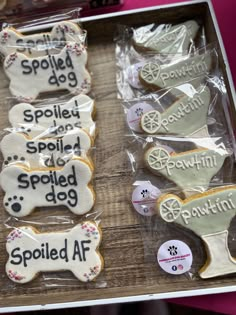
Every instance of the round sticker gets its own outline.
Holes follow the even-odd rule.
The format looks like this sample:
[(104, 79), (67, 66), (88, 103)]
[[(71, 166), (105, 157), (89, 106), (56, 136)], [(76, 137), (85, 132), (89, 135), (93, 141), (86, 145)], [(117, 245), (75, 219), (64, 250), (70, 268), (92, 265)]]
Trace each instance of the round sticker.
[(137, 132), (142, 132), (140, 125), (141, 116), (145, 113), (149, 111), (153, 110), (153, 107), (147, 103), (146, 102), (142, 102), (134, 105), (130, 108), (129, 109), (127, 113), (127, 120), (129, 127), (133, 130)]
[(138, 213), (144, 216), (151, 216), (155, 214), (155, 207), (157, 198), (160, 196), (161, 192), (158, 188), (149, 183), (146, 182), (136, 187), (133, 192), (132, 197), (132, 202), (135, 209)]
[(175, 275), (179, 275), (184, 273), (190, 270), (192, 263), (192, 253), (188, 245), (187, 246), (184, 242), (177, 240), (170, 240), (161, 245), (161, 246), (158, 251), (157, 256), (157, 260), (161, 268), (166, 272)]
[(137, 89), (143, 88), (142, 84), (140, 83), (139, 76), (139, 72), (145, 63), (146, 62), (140, 62), (138, 63), (137, 63), (128, 67), (128, 81), (131, 86)]

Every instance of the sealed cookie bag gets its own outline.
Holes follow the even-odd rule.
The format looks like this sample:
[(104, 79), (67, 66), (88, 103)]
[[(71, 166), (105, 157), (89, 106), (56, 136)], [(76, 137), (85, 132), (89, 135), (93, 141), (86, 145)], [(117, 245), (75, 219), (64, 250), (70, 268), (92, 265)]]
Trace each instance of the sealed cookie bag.
[[(165, 24), (159, 25), (152, 24), (137, 28), (121, 27), (120, 26), (116, 40), (117, 74), (118, 97), (128, 99), (136, 97), (145, 94), (146, 87), (145, 83), (139, 75), (142, 68), (147, 64), (151, 62), (160, 65), (175, 63), (182, 57), (186, 59), (197, 54), (200, 49), (206, 45), (204, 34), (204, 30), (197, 21), (191, 20), (178, 25)], [(155, 87), (155, 91), (166, 87), (161, 86)], [(197, 39), (199, 34), (200, 41)], [(185, 81), (189, 81), (187, 77)], [(192, 60), (190, 60), (191, 65)]]
[(3, 251), (8, 255), (5, 266), (4, 281), (15, 291), (18, 284), (29, 283), (29, 287), (43, 291), (52, 286), (56, 288), (69, 286), (84, 289), (107, 284), (101, 275), (104, 268), (104, 262), (100, 246), (102, 241), (101, 210), (96, 207), (95, 165), (96, 113), (95, 98), (91, 91), (91, 76), (87, 66), (88, 53), (86, 42), (86, 32), (80, 24), (67, 15), (50, 17), (46, 24), (45, 19), (37, 20), (35, 24), (30, 22), (25, 24), (21, 32), (19, 25), (3, 27), (0, 36), (0, 47), (5, 75), (4, 79), (9, 90), (5, 89), (2, 114), (4, 118), (4, 128), (0, 138), (1, 162), (0, 185), (3, 194), (1, 220), (3, 228), (1, 232), (6, 240)]
[[(153, 93), (141, 98), (123, 101), (123, 105), (127, 124), (127, 150), (133, 173), (133, 190), (131, 198), (133, 206), (142, 225), (141, 231), (144, 242), (146, 262), (156, 269), (157, 276), (178, 275), (192, 279), (197, 277), (210, 278), (236, 272), (235, 263), (229, 248), (226, 244), (234, 242), (230, 233), (230, 225), (234, 217), (235, 204), (233, 200), (234, 180), (233, 170), (235, 158), (235, 139), (232, 132), (232, 125), (227, 105), (228, 101), (223, 82), (215, 75), (197, 88), (187, 82), (175, 88), (182, 92), (178, 98), (174, 96), (171, 89), (161, 95)], [(199, 242), (199, 237), (207, 249), (205, 254), (204, 248)], [(221, 248), (222, 258), (215, 250)], [(218, 265), (220, 259), (222, 267)]]

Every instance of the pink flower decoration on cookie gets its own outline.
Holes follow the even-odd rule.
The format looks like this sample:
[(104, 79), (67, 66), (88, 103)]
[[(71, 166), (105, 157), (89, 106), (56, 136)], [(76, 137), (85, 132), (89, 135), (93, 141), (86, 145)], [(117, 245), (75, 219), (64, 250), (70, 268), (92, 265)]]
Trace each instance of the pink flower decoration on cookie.
[(8, 273), (8, 277), (11, 279), (13, 279), (17, 281), (20, 281), (25, 278), (25, 277), (18, 274), (18, 273), (11, 270), (9, 270)]
[(97, 275), (99, 272), (99, 266), (97, 265), (95, 266), (90, 268), (90, 273), (84, 273), (84, 277), (88, 280), (86, 281), (89, 281), (90, 277), (93, 276)]
[(66, 46), (67, 50), (71, 52), (71, 53), (75, 53), (78, 56), (80, 56), (85, 49), (86, 48), (82, 45), (75, 44), (71, 45), (73, 44), (67, 44)]
[(3, 31), (1, 35), (1, 43), (4, 44), (7, 42), (10, 37), (10, 35), (7, 31)]
[(6, 239), (8, 243), (12, 242), (13, 241), (17, 238), (22, 238), (23, 235), (21, 231), (19, 230), (13, 230), (7, 237)]
[(10, 54), (6, 62), (6, 64), (5, 69), (9, 68), (14, 62), (15, 61), (17, 57), (17, 53), (16, 52), (11, 54)]

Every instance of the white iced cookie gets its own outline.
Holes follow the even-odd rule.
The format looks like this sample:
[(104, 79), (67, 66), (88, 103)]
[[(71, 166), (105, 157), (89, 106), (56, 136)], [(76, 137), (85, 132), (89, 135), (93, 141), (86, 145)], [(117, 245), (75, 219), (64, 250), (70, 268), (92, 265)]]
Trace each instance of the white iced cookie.
[(4, 168), (0, 175), (0, 184), (5, 194), (3, 202), (6, 211), (11, 215), (18, 217), (23, 217), (29, 215), (36, 207), (57, 206), (62, 205), (66, 206), (69, 210), (78, 215), (81, 215), (87, 212), (93, 207), (95, 200), (95, 195), (90, 183), (93, 173), (93, 171), (90, 164), (85, 161), (78, 158), (77, 160), (72, 160), (69, 162), (61, 169), (50, 168), (46, 170), (34, 170), (30, 171), (15, 165)]
[(5, 267), (7, 275), (12, 281), (23, 284), (31, 281), (41, 272), (63, 271), (68, 270), (72, 272), (76, 278), (83, 282), (88, 282), (93, 280), (99, 275), (103, 268), (104, 264), (103, 259), (99, 251), (99, 247), (102, 237), (102, 232), (94, 222), (86, 221), (77, 225), (69, 231), (58, 232), (40, 233), (35, 229), (31, 227), (24, 227), (16, 228), (7, 236), (6, 243), (6, 247), (9, 257)]
[(30, 58), (21, 53), (14, 53), (7, 56), (4, 62), (4, 69), (10, 81), (10, 93), (20, 99), (32, 101), (42, 92), (51, 92), (61, 90), (67, 90), (74, 94), (78, 94), (82, 93), (85, 94), (89, 92), (91, 87), (91, 78), (89, 73), (86, 68), (87, 58), (87, 51), (83, 45), (75, 43), (68, 43), (58, 55), (49, 55), (42, 57)]
[(203, 190), (207, 189), (212, 178), (221, 168), (226, 158), (229, 154), (225, 149), (217, 148), (213, 150), (207, 149), (197, 149), (180, 153), (174, 153), (170, 154), (165, 148), (156, 146), (158, 147), (153, 147), (146, 151), (144, 158), (146, 164), (152, 173), (162, 175), (173, 182), (184, 191), (186, 195), (196, 193), (197, 189)]
[(185, 52), (193, 41), (199, 29), (199, 25), (193, 20), (190, 20), (184, 23), (172, 26), (166, 25), (155, 26), (155, 24), (152, 24), (138, 28), (139, 29), (134, 30), (133, 39), (134, 46), (138, 50), (142, 50), (144, 49), (161, 53), (166, 54), (170, 54), (181, 53)]
[(40, 138), (47, 137), (54, 137), (66, 134), (68, 132), (81, 128), (87, 131), (90, 135), (95, 136), (95, 123), (92, 118), (95, 111), (95, 103), (88, 95), (79, 95), (74, 97), (66, 103), (37, 107), (26, 103), (21, 103), (14, 106), (9, 112), (8, 117), (11, 124), (15, 129), (15, 131), (24, 133), (32, 138), (39, 136)]
[(200, 131), (202, 135), (204, 130), (205, 136), (209, 136), (208, 133), (207, 122), (208, 108), (210, 103), (211, 97), (210, 90), (205, 86), (201, 86), (192, 97), (186, 96), (182, 97), (162, 113), (158, 112), (157, 110), (153, 110), (146, 113), (141, 117), (141, 127), (143, 131), (149, 134), (162, 134), (167, 135), (190, 136), (198, 136)]
[(232, 219), (236, 213), (236, 186), (228, 186), (217, 188), (198, 194), (182, 201), (178, 196), (170, 194), (164, 195), (158, 199), (157, 207), (160, 216), (167, 222), (174, 222), (192, 231), (201, 237), (206, 247), (207, 260), (204, 266), (200, 269), (199, 274), (202, 278), (209, 278), (228, 274), (232, 273), (236, 273), (236, 260), (232, 258), (228, 246), (228, 230)]
[(27, 138), (23, 135), (18, 133), (12, 133), (5, 136), (2, 140), (0, 146), (4, 161), (3, 162), (3, 167), (15, 164), (19, 164), (30, 169), (41, 169), (51, 167), (63, 167), (72, 159), (81, 156), (85, 159), (89, 150), (92, 146), (92, 140), (88, 133), (79, 128), (76, 133), (68, 134), (61, 138), (37, 139), (36, 140)]
[(6, 57), (6, 56), (16, 52), (22, 53), (29, 57), (36, 57), (45, 56), (49, 54), (55, 54), (59, 53), (64, 46), (69, 42), (75, 42), (83, 44), (85, 39), (85, 34), (77, 24), (69, 21), (66, 21), (57, 23), (52, 29), (51, 32), (45, 33), (39, 33), (27, 35), (24, 35), (15, 29), (11, 27), (3, 29), (0, 33), (0, 53)]
[(144, 87), (150, 90), (157, 90), (162, 88), (166, 88), (180, 85), (188, 81), (190, 81), (196, 78), (202, 78), (210, 72), (212, 61), (211, 53), (209, 52), (202, 55), (195, 55), (194, 57), (181, 59), (173, 63), (168, 64), (164, 65), (159, 65), (158, 63), (150, 62), (143, 66), (139, 73), (139, 78)]

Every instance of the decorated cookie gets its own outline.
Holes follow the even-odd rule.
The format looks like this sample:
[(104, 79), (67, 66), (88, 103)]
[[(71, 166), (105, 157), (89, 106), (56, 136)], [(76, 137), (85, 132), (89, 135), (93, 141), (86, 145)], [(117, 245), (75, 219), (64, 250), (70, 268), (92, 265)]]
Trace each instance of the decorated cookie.
[(62, 167), (70, 160), (79, 156), (85, 157), (92, 144), (92, 140), (88, 133), (80, 129), (75, 133), (66, 135), (61, 138), (37, 139), (35, 140), (26, 138), (24, 135), (17, 133), (12, 133), (5, 136), (1, 142), (0, 146), (4, 161), (3, 163), (3, 167), (15, 164), (20, 164), (31, 169), (35, 169), (53, 167)]
[(4, 62), (4, 69), (10, 80), (10, 90), (12, 94), (20, 99), (29, 100), (29, 101), (33, 100), (42, 92), (49, 92), (61, 90), (68, 90), (72, 93), (77, 94), (81, 93), (85, 94), (89, 92), (91, 87), (91, 78), (89, 73), (86, 68), (87, 58), (87, 53), (85, 48), (83, 45), (75, 43), (68, 43), (58, 55), (49, 55), (42, 57), (30, 58), (21, 53), (14, 53), (7, 56)]
[(160, 147), (153, 147), (146, 151), (144, 159), (147, 166), (153, 174), (161, 174), (181, 188), (186, 194), (191, 194), (196, 193), (196, 189), (206, 190), (207, 189), (212, 178), (221, 168), (228, 154), (226, 150), (217, 147), (215, 150), (205, 149), (197, 149), (180, 153), (174, 153), (170, 154), (164, 147)]
[(49, 33), (41, 33), (26, 35), (20, 33), (15, 29), (11, 27), (3, 29), (0, 33), (0, 53), (4, 55), (5, 57), (10, 54), (17, 52), (21, 53), (29, 57), (36, 57), (45, 56), (49, 54), (55, 54), (59, 53), (64, 46), (69, 42), (75, 42), (84, 44), (85, 38), (85, 34), (77, 24), (69, 21), (64, 21), (56, 24)]
[(150, 90), (158, 90), (158, 89), (181, 85), (183, 83), (192, 80), (196, 78), (201, 78), (208, 74), (211, 68), (212, 58), (209, 52), (202, 55), (196, 55), (193, 57), (186, 59), (182, 59), (177, 62), (169, 64), (163, 65), (159, 65), (158, 63), (150, 62), (143, 66), (139, 73), (139, 78), (144, 87)]
[(74, 213), (78, 215), (86, 213), (93, 207), (95, 200), (95, 195), (90, 185), (90, 182), (92, 178), (93, 171), (90, 164), (79, 158), (76, 160), (72, 160), (66, 164), (64, 168), (60, 169), (53, 168), (45, 170), (26, 170), (16, 165), (11, 166), (4, 168), (0, 175), (0, 184), (5, 193), (3, 204), (7, 212), (12, 215), (18, 217), (23, 217), (28, 215), (37, 207), (53, 206), (64, 205)]
[(79, 95), (74, 97), (66, 103), (60, 104), (54, 104), (47, 106), (36, 107), (26, 103), (21, 103), (13, 107), (9, 112), (9, 120), (15, 131), (24, 133), (32, 138), (35, 137), (40, 136), (40, 138), (47, 137), (54, 137), (63, 135), (71, 131), (75, 131), (79, 128), (82, 128), (87, 131), (90, 135), (95, 136), (95, 123), (92, 118), (95, 111), (95, 105), (93, 100), (86, 95)]
[(6, 275), (13, 281), (19, 283), (26, 283), (31, 281), (41, 272), (63, 271), (68, 270), (72, 272), (76, 278), (83, 282), (88, 282), (95, 279), (101, 272), (104, 264), (103, 259), (99, 252), (99, 247), (102, 237), (101, 231), (95, 223), (88, 221), (77, 225), (68, 232), (62, 232), (40, 233), (35, 229), (31, 227), (25, 227), (15, 228), (7, 237), (6, 247), (9, 257), (6, 266)]
[(141, 117), (141, 127), (145, 133), (152, 134), (176, 135), (181, 136), (198, 136), (200, 131), (202, 135), (204, 131), (205, 136), (209, 136), (208, 132), (207, 123), (207, 119), (208, 109), (210, 102), (211, 97), (210, 90), (206, 87), (201, 86), (192, 97), (186, 96), (182, 97), (166, 110), (162, 113), (158, 112), (157, 110), (153, 110), (146, 113)]
[(228, 246), (228, 231), (230, 223), (236, 212), (236, 186), (227, 186), (219, 188), (213, 189), (203, 193), (198, 194), (182, 201), (178, 196), (170, 194), (160, 197), (157, 204), (159, 215), (167, 222), (175, 222), (188, 229), (189, 229), (201, 237), (205, 244), (207, 251), (207, 262), (199, 272), (200, 276), (203, 278), (209, 278), (236, 272), (236, 260), (231, 257)]
[(183, 53), (183, 52), (187, 51), (188, 47), (195, 37), (199, 28), (199, 26), (193, 19), (184, 23), (172, 26), (168, 25), (163, 25), (157, 26), (154, 24), (147, 25), (139, 28), (134, 31), (133, 37), (133, 41), (134, 47), (138, 50), (147, 50), (167, 54)]

